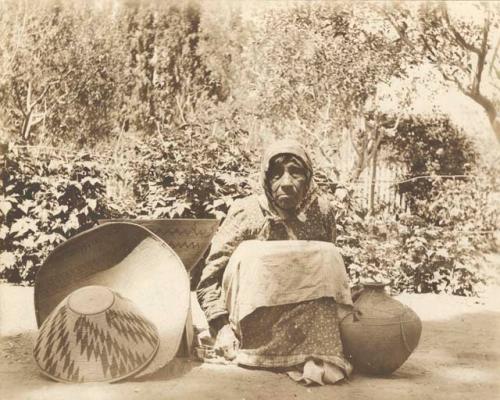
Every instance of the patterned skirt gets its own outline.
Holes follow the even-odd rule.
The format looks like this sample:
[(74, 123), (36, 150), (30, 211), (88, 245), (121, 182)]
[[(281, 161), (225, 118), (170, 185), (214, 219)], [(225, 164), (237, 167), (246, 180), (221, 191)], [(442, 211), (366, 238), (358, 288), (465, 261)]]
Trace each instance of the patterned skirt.
[(242, 365), (253, 367), (275, 368), (286, 370), (313, 360), (332, 364), (341, 369), (346, 377), (353, 370), (350, 364), (344, 357), (339, 328), (339, 320), (337, 314), (337, 305), (332, 298), (321, 298), (299, 303), (259, 308), (242, 320), (240, 324), (241, 330), (241, 344), (236, 361)]

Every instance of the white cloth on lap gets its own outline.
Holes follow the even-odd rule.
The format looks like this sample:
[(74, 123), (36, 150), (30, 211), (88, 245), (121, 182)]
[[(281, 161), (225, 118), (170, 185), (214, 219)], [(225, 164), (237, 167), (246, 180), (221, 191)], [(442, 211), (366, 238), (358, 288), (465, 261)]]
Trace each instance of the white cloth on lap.
[(230, 321), (235, 329), (239, 332), (239, 322), (259, 307), (265, 307), (296, 303), (326, 297), (332, 297), (338, 303), (352, 305), (348, 278), (340, 252), (332, 243), (316, 241), (288, 240), (282, 241), (264, 241), (252, 240), (242, 242), (232, 255), (226, 268), (223, 279), (223, 284), (226, 306), (229, 312)]

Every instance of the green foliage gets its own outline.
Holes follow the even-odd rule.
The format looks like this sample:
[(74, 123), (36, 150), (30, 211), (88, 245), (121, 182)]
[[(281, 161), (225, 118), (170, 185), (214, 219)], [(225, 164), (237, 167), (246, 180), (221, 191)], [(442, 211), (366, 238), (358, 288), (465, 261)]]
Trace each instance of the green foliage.
[(486, 112), (492, 129), (498, 141), (500, 137), (500, 125), (498, 121), (500, 89), (497, 83), (499, 75), (498, 40), (500, 7), (494, 2), (474, 2), (464, 3), (442, 2), (402, 2), (389, 6), (389, 2), (379, 9), (387, 22), (391, 23), (394, 32), (405, 45), (408, 59), (415, 64), (431, 63), (441, 75), (444, 81), (451, 83)]
[[(275, 10), (262, 16), (261, 24), (247, 31), (247, 36), (243, 36), (246, 46), (235, 55), (234, 46), (230, 46), (230, 55), (241, 67), (231, 91), (234, 97), (234, 106), (239, 113), (252, 115), (273, 135), (292, 135), (300, 137), (307, 135), (309, 142), (326, 137), (334, 144), (342, 127), (351, 126), (353, 117), (363, 112), (363, 105), (375, 91), (378, 83), (386, 80), (393, 74), (399, 72), (399, 58), (400, 44), (387, 40), (384, 35), (369, 28), (366, 23), (367, 9), (363, 4), (317, 3)], [(222, 58), (220, 48), (218, 58)]]
[[(399, 193), (404, 193), (411, 207), (415, 210), (417, 201), (430, 201), (438, 191), (433, 191), (432, 188), (435, 177), (439, 175), (469, 175), (475, 167), (478, 155), (472, 141), (466, 137), (464, 133), (451, 124), (449, 118), (440, 116), (433, 118), (409, 117), (399, 122), (397, 134), (385, 143), (389, 156), (387, 161), (403, 164), (407, 173), (401, 177), (402, 181), (410, 179), (406, 182), (402, 183), (398, 186)], [(416, 177), (423, 177), (418, 179), (411, 179)]]
[[(6, 112), (3, 128), (14, 137), (22, 136), (25, 141), (38, 142), (49, 134), (51, 143), (59, 143), (67, 139), (84, 143), (107, 135), (113, 128), (114, 112), (119, 105), (119, 82), (115, 81), (118, 74), (117, 51), (119, 44), (119, 32), (113, 29), (108, 16), (94, 13), (85, 5), (79, 7), (48, 5), (42, 1), (32, 3), (32, 7), (20, 7), (23, 14), (16, 18), (8, 18), (16, 14), (11, 10), (4, 10), (3, 32), (8, 34), (0, 39), (8, 50), (1, 54), (4, 63), (8, 63), (8, 69), (3, 71), (6, 79), (0, 82), (0, 103)], [(7, 2), (2, 6), (6, 8), (11, 4)]]
[(182, 217), (199, 218), (224, 218), (234, 199), (250, 194), (252, 188), (249, 181), (251, 163), (249, 153), (228, 138), (224, 141), (214, 137), (200, 126), (189, 125), (170, 133), (167, 137), (156, 139), (138, 148), (140, 162), (137, 168), (134, 191), (139, 205), (136, 215), (146, 215), (156, 218), (178, 218)]
[(423, 221), (411, 218), (393, 231), (393, 234), (401, 235), (402, 243), (394, 249), (392, 260), (388, 260), (399, 274), (393, 279), (393, 286), (399, 291), (408, 290), (420, 293), (432, 292), (437, 293), (443, 292), (451, 294), (464, 295), (475, 295), (478, 282), (483, 282), (484, 278), (480, 270), (480, 265), (483, 260), (477, 250), (472, 244), (467, 233), (463, 233), (448, 229), (428, 226)]
[(33, 153), (24, 149), (13, 148), (5, 156), (5, 167), (2, 172), (2, 179), (5, 195), (0, 204), (0, 245), (2, 249), (0, 275), (13, 282), (33, 282), (37, 270), (41, 263), (55, 246), (71, 236), (95, 225), (98, 218), (108, 218), (113, 214), (105, 197), (104, 177), (99, 164), (87, 154), (81, 154), (70, 163), (64, 160), (43, 156), (34, 157)]
[(38, 149), (11, 147), (5, 157), (2, 179), (5, 195), (0, 204), (0, 246), (3, 250), (0, 259), (0, 276), (12, 282), (33, 282), (36, 272), (45, 258), (55, 246), (70, 237), (95, 225), (99, 219), (120, 218), (224, 218), (234, 199), (250, 194), (252, 188), (249, 179), (251, 164), (248, 151), (242, 150), (229, 140), (223, 141), (207, 137), (208, 132), (190, 126), (172, 133), (168, 138), (159, 137), (135, 147), (133, 161), (126, 172), (133, 185), (134, 201), (126, 203), (118, 201), (110, 196), (108, 184), (116, 173), (107, 159), (109, 151), (103, 151), (100, 156), (81, 153), (64, 157), (54, 152), (41, 154)]
[[(500, 227), (499, 212), (494, 200), (495, 182), (479, 162), (475, 148), (471, 142), (445, 118), (439, 117), (434, 119), (408, 118), (399, 122), (397, 134), (389, 140), (384, 141), (386, 160), (404, 165), (407, 172), (401, 179), (406, 181), (398, 186), (405, 195), (410, 208), (408, 213), (381, 210), (378, 214), (368, 217), (362, 210), (346, 213), (350, 216), (340, 238), (343, 252), (353, 283), (369, 278), (390, 280), (393, 290), (421, 293), (440, 292), (461, 295), (475, 295), (479, 284), (484, 282), (485, 276), (480, 267), (484, 261), (481, 254), (487, 251), (495, 251), (496, 246), (494, 234)], [(440, 174), (450, 176), (440, 178)]]
[(354, 192), (344, 192), (347, 202), (336, 206), (341, 212), (339, 232), (339, 241), (353, 284), (368, 278), (390, 280), (393, 290), (419, 293), (440, 292), (466, 296), (475, 295), (479, 284), (484, 282), (486, 277), (480, 266), (484, 261), (482, 253), (496, 250), (495, 233), (500, 227), (499, 211), (494, 199), (496, 184), (494, 171), (489, 171), (480, 162), (473, 143), (443, 117), (433, 119), (409, 118), (400, 121), (397, 134), (383, 143), (387, 161), (405, 165), (407, 173), (401, 179), (406, 181), (399, 185), (399, 190), (405, 194), (409, 207), (408, 213), (383, 210), (373, 216), (367, 216), (366, 210), (360, 207), (353, 196)]
[(208, 70), (198, 50), (200, 35), (200, 11), (198, 6), (189, 4), (175, 6), (173, 2), (144, 4), (123, 4), (116, 12), (106, 6), (101, 10), (85, 3), (53, 5), (45, 0), (33, 1), (33, 7), (22, 7), (20, 12), (14, 11), (15, 4), (5, 3), (0, 10), (3, 26), (0, 32), (0, 40), (5, 46), (0, 56), (4, 77), (0, 81), (0, 103), (7, 116), (1, 120), (5, 131), (32, 143), (38, 143), (43, 140), (56, 144), (69, 140), (82, 144), (94, 144), (123, 128), (137, 130), (152, 134), (174, 125), (186, 123), (187, 114), (201, 101), (216, 103), (225, 98), (227, 91)]
[(194, 3), (189, 3), (182, 7), (171, 4), (155, 3), (150, 5), (125, 9), (119, 17), (121, 22), (120, 30), (127, 38), (122, 49), (125, 59), (125, 68), (122, 79), (125, 83), (124, 94), (123, 117), (126, 124), (149, 133), (156, 133), (172, 126), (185, 124), (189, 113), (198, 106), (198, 103), (209, 100), (215, 103), (225, 98), (225, 90), (207, 67), (198, 49), (201, 35), (200, 26), (200, 7)]
[[(367, 4), (313, 3), (274, 9), (253, 20), (242, 18), (243, 13), (218, 4), (216, 12), (207, 12), (206, 4), (146, 1), (93, 4), (37, 0), (19, 7), (16, 1), (0, 3), (0, 107), (0, 134), (11, 136), (13, 144), (56, 145), (62, 150), (45, 153), (34, 148), (10, 147), (2, 174), (4, 198), (0, 202), (0, 276), (14, 282), (32, 282), (37, 269), (56, 244), (106, 218), (224, 218), (233, 200), (258, 189), (258, 163), (261, 146), (276, 136), (293, 136), (312, 148), (321, 188), (330, 196), (337, 209), (338, 241), (354, 284), (367, 277), (390, 278), (396, 290), (473, 295), (482, 276), (478, 268), (479, 252), (492, 248), (492, 236), (482, 232), (498, 229), (496, 210), (490, 199), (493, 183), (478, 179), (463, 181), (416, 180), (400, 187), (408, 197), (414, 217), (380, 214), (370, 217), (352, 189), (335, 183), (341, 130), (370, 118), (366, 100), (373, 97), (379, 84), (403, 73), (401, 62), (408, 59), (408, 48), (385, 32), (387, 22), (373, 23), (374, 10)], [(406, 118), (398, 125), (398, 133), (382, 142), (394, 161), (408, 165), (408, 176), (475, 173), (476, 151), (446, 119), (423, 120)], [(69, 150), (75, 147), (86, 149), (73, 156)], [(361, 129), (361, 142), (368, 131)]]
[[(6, 167), (2, 176), (6, 195), (0, 206), (1, 217), (0, 242), (2, 249), (0, 276), (14, 282), (32, 282), (37, 269), (54, 246), (70, 236), (95, 225), (98, 219), (126, 217), (167, 218), (183, 217), (196, 218), (224, 218), (233, 200), (253, 192), (257, 185), (252, 179), (257, 168), (250, 160), (258, 158), (230, 140), (221, 141), (211, 137), (202, 128), (190, 126), (150, 143), (136, 146), (134, 160), (129, 171), (135, 189), (133, 206), (126, 208), (109, 196), (106, 184), (113, 172), (103, 160), (83, 153), (74, 157), (70, 162), (54, 155), (42, 156), (31, 150), (11, 149), (6, 158)], [(370, 217), (352, 189), (336, 185), (318, 170), (320, 187), (331, 199), (337, 211), (338, 242), (353, 284), (367, 278), (391, 279), (394, 291), (427, 292), (444, 292), (462, 295), (473, 295), (484, 278), (480, 269), (481, 251), (491, 250), (493, 235), (482, 231), (498, 229), (498, 210), (488, 197), (487, 186), (471, 185), (466, 182), (445, 181), (435, 185), (434, 202), (419, 202), (420, 214), (433, 217), (425, 219), (417, 216), (380, 214)]]
[(426, 224), (456, 232), (457, 237), (464, 235), (474, 249), (484, 251), (495, 251), (495, 239), (494, 232), (500, 228), (499, 211), (498, 206), (495, 201), (495, 187), (488, 177), (483, 177), (477, 174), (470, 179), (463, 180), (437, 179), (432, 181), (430, 200), (420, 200), (415, 202), (413, 214), (419, 216)]
[[(339, 243), (353, 286), (365, 280), (370, 279), (390, 281), (393, 292), (436, 293), (446, 293), (467, 296), (476, 295), (479, 283), (484, 283), (486, 277), (480, 266), (484, 261), (480, 251), (484, 249), (488, 237), (481, 232), (457, 230), (455, 226), (442, 227), (430, 225), (422, 219), (408, 214), (393, 216), (364, 217), (352, 213), (347, 225), (342, 228)], [(449, 196), (449, 191), (442, 194)]]

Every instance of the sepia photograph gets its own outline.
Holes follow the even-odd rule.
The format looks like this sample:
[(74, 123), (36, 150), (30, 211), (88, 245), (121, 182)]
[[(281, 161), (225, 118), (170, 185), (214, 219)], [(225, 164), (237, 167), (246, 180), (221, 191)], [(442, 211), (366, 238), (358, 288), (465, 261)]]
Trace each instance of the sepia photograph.
[(500, 399), (500, 1), (163, 0), (0, 0), (0, 398), (16, 400), (169, 400), (360, 399), (389, 400)]

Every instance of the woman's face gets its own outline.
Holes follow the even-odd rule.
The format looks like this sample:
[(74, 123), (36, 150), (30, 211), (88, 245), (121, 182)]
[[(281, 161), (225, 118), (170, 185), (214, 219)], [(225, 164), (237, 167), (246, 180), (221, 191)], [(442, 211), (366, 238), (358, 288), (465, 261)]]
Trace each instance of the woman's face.
[(289, 211), (293, 210), (301, 203), (305, 196), (307, 188), (307, 170), (299, 160), (295, 157), (287, 155), (278, 156), (271, 160), (270, 167), (268, 174), (268, 181), (275, 204), (281, 209)]

